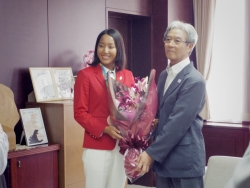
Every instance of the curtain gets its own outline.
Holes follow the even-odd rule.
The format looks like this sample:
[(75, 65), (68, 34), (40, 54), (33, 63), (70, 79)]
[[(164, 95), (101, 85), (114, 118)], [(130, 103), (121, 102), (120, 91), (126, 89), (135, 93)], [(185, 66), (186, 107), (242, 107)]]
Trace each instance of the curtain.
[(250, 56), (249, 52), (250, 50), (250, 35), (249, 37), (250, 29), (250, 2), (249, 0), (245, 0), (246, 6), (245, 6), (246, 8), (245, 13), (246, 11), (245, 23), (246, 27), (245, 38), (245, 64), (244, 69), (245, 67), (244, 78), (245, 81), (244, 86), (244, 91), (243, 102), (243, 106), (242, 121), (247, 124), (249, 125), (250, 123), (250, 102), (249, 98), (250, 94)]
[[(197, 66), (198, 70), (203, 76), (206, 81), (208, 81), (211, 64), (212, 56), (212, 52), (214, 24), (215, 9), (216, 5), (216, 0), (193, 0), (194, 15), (195, 27), (198, 34), (198, 40), (196, 46), (196, 54)], [(206, 93), (206, 101), (203, 109), (201, 113), (200, 114), (203, 119), (206, 120), (210, 119), (209, 103), (208, 96)]]

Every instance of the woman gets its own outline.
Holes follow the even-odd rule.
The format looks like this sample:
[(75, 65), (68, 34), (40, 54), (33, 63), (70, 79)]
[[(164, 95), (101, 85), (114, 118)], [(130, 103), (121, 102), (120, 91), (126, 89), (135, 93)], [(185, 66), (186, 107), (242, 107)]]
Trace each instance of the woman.
[(84, 140), (83, 145), (84, 151), (82, 159), (84, 164), (84, 170), (86, 178), (86, 188), (124, 188), (126, 177), (123, 162), (123, 156), (119, 153), (118, 140), (122, 138), (119, 131), (114, 127), (107, 123), (107, 119), (110, 114), (108, 104), (107, 77), (107, 71), (113, 71), (115, 80), (118, 80), (129, 87), (134, 83), (134, 78), (131, 72), (124, 69), (126, 58), (123, 40), (119, 32), (114, 29), (106, 29), (99, 34), (96, 41), (95, 48), (94, 59), (88, 68), (83, 69), (79, 71), (74, 88), (74, 118), (85, 130)]

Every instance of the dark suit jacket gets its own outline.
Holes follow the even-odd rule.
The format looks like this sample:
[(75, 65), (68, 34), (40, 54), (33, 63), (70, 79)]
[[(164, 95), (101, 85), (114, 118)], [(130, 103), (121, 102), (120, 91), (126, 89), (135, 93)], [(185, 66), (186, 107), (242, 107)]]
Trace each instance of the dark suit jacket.
[(205, 82), (201, 74), (194, 68), (192, 63), (190, 63), (179, 72), (167, 90), (164, 96), (163, 95), (164, 86), (167, 76), (167, 72), (165, 69), (160, 75), (158, 85), (157, 85), (159, 101), (159, 106), (158, 115), (159, 121), (155, 136), (155, 141), (150, 145), (146, 151), (155, 161), (153, 165), (153, 168), (157, 175), (164, 177), (180, 178), (199, 177), (204, 175), (205, 165), (205, 152), (204, 141), (202, 133), (203, 121), (199, 114), (203, 108), (205, 100)]
[[(84, 148), (101, 149), (106, 150), (112, 150), (115, 146), (116, 140), (112, 138), (107, 134), (102, 134), (106, 126), (108, 126), (107, 122), (107, 118), (110, 114), (108, 104), (108, 95), (107, 88), (102, 72), (100, 65), (95, 66), (91, 66), (79, 71), (74, 88), (74, 118), (85, 130), (84, 140), (83, 145)], [(124, 84), (130, 87), (134, 82), (133, 73), (129, 71), (124, 69), (116, 73), (116, 79)]]

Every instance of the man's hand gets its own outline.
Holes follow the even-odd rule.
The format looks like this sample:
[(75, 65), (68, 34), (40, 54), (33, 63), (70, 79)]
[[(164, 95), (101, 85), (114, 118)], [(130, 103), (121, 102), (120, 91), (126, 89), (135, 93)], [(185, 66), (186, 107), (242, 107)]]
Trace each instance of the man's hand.
[(139, 155), (139, 156), (137, 160), (138, 165), (137, 166), (137, 170), (135, 171), (140, 171), (140, 175), (141, 173), (142, 175), (149, 171), (150, 165), (152, 164), (153, 160), (152, 156), (151, 158), (145, 151), (143, 152)]

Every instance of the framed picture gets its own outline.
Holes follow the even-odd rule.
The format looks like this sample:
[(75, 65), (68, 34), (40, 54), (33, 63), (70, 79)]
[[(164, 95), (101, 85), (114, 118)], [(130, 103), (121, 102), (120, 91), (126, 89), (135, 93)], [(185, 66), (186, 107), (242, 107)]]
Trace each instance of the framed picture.
[(29, 68), (30, 73), (34, 91), (36, 100), (37, 102), (44, 101), (58, 100), (57, 94), (56, 87), (55, 89), (53, 78), (51, 74), (51, 68)]
[(66, 67), (62, 68), (58, 67), (57, 68), (45, 67), (40, 67), (36, 68), (30, 67), (29, 70), (35, 95), (36, 100), (37, 102), (46, 101), (60, 100), (67, 99), (72, 99), (73, 82), (74, 80), (71, 67)]
[(51, 70), (54, 80), (55, 86), (58, 96), (59, 99), (71, 99), (72, 97), (73, 84), (74, 80), (71, 68), (51, 68)]
[(29, 146), (44, 144), (47, 144), (48, 142), (47, 136), (40, 108), (28, 108), (24, 109), (20, 109), (20, 114), (24, 131), (26, 141), (26, 145)]

